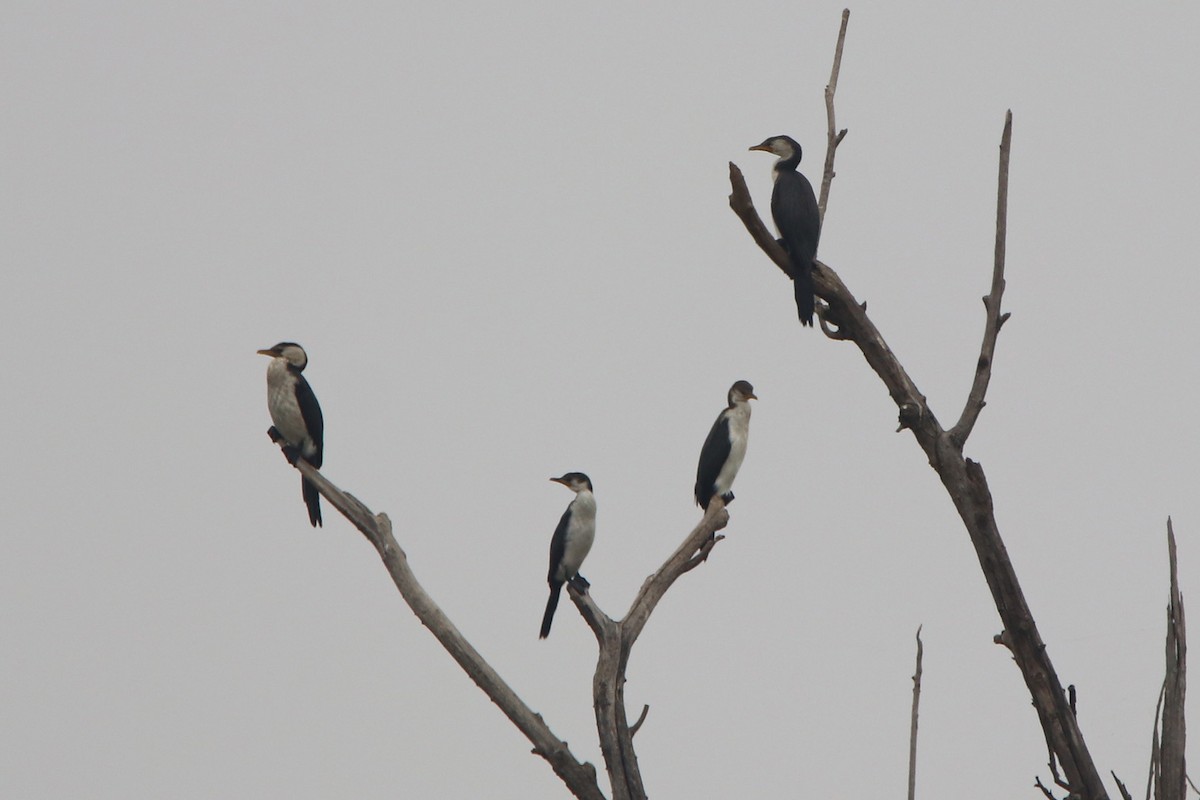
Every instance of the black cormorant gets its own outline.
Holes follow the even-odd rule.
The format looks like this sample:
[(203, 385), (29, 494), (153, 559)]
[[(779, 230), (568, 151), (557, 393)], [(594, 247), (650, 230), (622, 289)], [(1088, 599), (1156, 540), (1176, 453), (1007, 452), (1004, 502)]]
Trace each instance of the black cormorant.
[(539, 638), (546, 638), (549, 634), (562, 587), (565, 582), (571, 581), (585, 589), (588, 585), (587, 580), (578, 574), (579, 568), (593, 545), (595, 530), (596, 506), (592, 484), (587, 475), (579, 472), (569, 472), (560, 477), (549, 479), (571, 489), (576, 495), (562, 516), (553, 535), (550, 546), (548, 578), (550, 592), (541, 626)]
[(712, 498), (719, 495), (726, 504), (733, 500), (732, 484), (745, 457), (751, 412), (749, 400), (757, 398), (750, 383), (741, 379), (733, 384), (728, 393), (728, 406), (717, 417), (703, 445), (698, 463), (696, 482), (694, 491), (697, 504), (706, 510)]
[(801, 146), (788, 136), (774, 136), (749, 149), (768, 152), (780, 157), (774, 166), (774, 186), (771, 202), (772, 215), (780, 236), (779, 243), (788, 252), (792, 267), (795, 302), (802, 325), (812, 325), (815, 304), (813, 291), (812, 270), (819, 240), (821, 223), (817, 201), (813, 188), (805, 176), (797, 170), (802, 154)]
[[(318, 469), (323, 465), (323, 416), (317, 400), (302, 372), (307, 364), (307, 354), (300, 345), (290, 342), (282, 342), (270, 348), (256, 351), (273, 359), (267, 368), (268, 406), (273, 423), (268, 433), (274, 442), (285, 442), (283, 451), (291, 464), (300, 456)], [(315, 486), (302, 478), (302, 494), (313, 528), (322, 525), (319, 494)]]

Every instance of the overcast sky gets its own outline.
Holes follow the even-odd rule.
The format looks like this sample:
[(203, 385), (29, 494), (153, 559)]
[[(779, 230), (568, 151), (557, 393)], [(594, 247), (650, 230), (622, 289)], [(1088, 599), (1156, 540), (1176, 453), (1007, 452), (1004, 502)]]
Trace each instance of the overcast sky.
[[(734, 4), (574, 3), (6, 3), (0, 11), (0, 230), (6, 262), (0, 292), (5, 440), (0, 569), (0, 796), (15, 798), (563, 798), (562, 784), (409, 612), (368, 544), (328, 506), (323, 530), (308, 527), (297, 476), (267, 439), (263, 346), (300, 341), (326, 418), (325, 475), (392, 519), (418, 577), (474, 644), (578, 756), (601, 766), (590, 699), (595, 642), (570, 602), (561, 605), (551, 638), (538, 641), (549, 537), (571, 494), (547, 478), (577, 469), (592, 476), (599, 505), (597, 541), (584, 569), (597, 602), (614, 618), (701, 516), (690, 495), (698, 450), (734, 379), (750, 379), (759, 396), (726, 542), (668, 593), (634, 650), (626, 693), (632, 714), (652, 706), (636, 743), (653, 798), (900, 796), (905, 787), (915, 628), (925, 625), (919, 797), (1034, 798), (1033, 776), (1047, 778), (1045, 744), (1018, 670), (991, 638), (1001, 627), (968, 538), (938, 480), (855, 347), (798, 327), (790, 287), (727, 208), (727, 161), (736, 161), (766, 209), (772, 158), (746, 148), (780, 132), (799, 139), (815, 183), (824, 154), (824, 94), (842, 5), (745, 1)], [(1001, 531), (1062, 681), (1078, 687), (1080, 724), (1101, 772), (1143, 782), (1163, 661), (1167, 515), (1176, 521), (1184, 596), (1200, 584), (1197, 395), (1200, 5), (1016, 3), (854, 5), (836, 106), (845, 138), (819, 252), (855, 292), (944, 422), (957, 418), (974, 372), (992, 256), (997, 151), (1005, 109), (1014, 111), (1006, 306), (990, 397), (966, 450), (988, 473)]]

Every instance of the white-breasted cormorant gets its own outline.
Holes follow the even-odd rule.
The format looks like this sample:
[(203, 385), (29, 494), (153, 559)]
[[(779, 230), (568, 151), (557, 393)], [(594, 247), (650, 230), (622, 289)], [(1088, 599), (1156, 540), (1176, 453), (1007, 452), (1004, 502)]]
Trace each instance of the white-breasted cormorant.
[(726, 504), (734, 500), (732, 485), (746, 453), (751, 412), (749, 400), (757, 398), (750, 383), (740, 380), (733, 384), (728, 393), (728, 406), (719, 414), (704, 443), (700, 455), (694, 492), (697, 504), (706, 510), (712, 498), (719, 495)]
[(563, 584), (570, 581), (585, 589), (589, 584), (578, 572), (593, 543), (595, 534), (596, 506), (592, 484), (587, 475), (579, 472), (569, 472), (560, 477), (549, 479), (571, 489), (577, 494), (563, 514), (553, 535), (550, 545), (548, 579), (550, 591), (540, 630), (539, 638), (546, 638), (549, 634)]
[[(285, 442), (283, 451), (291, 464), (300, 456), (318, 469), (323, 465), (323, 416), (315, 395), (302, 373), (308, 362), (305, 350), (299, 345), (291, 342), (282, 342), (270, 348), (256, 351), (273, 359), (267, 368), (268, 406), (273, 423), (268, 433), (274, 442)], [(322, 525), (319, 494), (315, 486), (302, 478), (302, 494), (313, 528)]]

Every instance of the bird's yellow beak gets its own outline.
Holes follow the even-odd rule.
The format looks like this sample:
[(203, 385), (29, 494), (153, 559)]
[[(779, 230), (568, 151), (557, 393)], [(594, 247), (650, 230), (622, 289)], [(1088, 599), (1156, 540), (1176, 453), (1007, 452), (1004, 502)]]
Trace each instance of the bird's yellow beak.
[(752, 393), (748, 394), (748, 399), (753, 399), (757, 400), (758, 398), (756, 394)]
[(264, 355), (270, 357), (274, 357), (278, 354), (271, 349), (260, 349), (256, 350), (257, 354)]
[(749, 148), (749, 151), (759, 151), (770, 152), (769, 147), (764, 143)]

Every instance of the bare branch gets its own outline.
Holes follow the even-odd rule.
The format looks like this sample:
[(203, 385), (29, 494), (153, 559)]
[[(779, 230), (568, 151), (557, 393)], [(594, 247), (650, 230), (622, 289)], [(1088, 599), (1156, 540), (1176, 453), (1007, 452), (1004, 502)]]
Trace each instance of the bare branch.
[(1178, 583), (1176, 546), (1172, 522), (1169, 517), (1167, 523), (1170, 581), (1170, 599), (1167, 611), (1168, 623), (1166, 641), (1166, 665), (1162, 709), (1162, 728), (1156, 785), (1156, 800), (1184, 800), (1186, 793), (1185, 743), (1186, 739), (1184, 708), (1186, 689), (1186, 638), (1184, 609)]
[(1124, 800), (1133, 800), (1126, 786), (1115, 773), (1115, 771), (1109, 771), (1117, 785), (1123, 799)]
[(677, 579), (703, 562), (716, 542), (724, 538), (715, 534), (728, 524), (729, 515), (719, 498), (715, 498), (702, 519), (660, 568), (645, 580), (624, 619), (614, 622), (597, 607), (589, 594), (570, 586), (568, 593), (597, 637), (599, 653), (593, 680), (593, 701), (601, 749), (612, 788), (613, 800), (643, 800), (646, 796), (633, 746), (633, 738), (647, 711), (631, 726), (628, 721), (624, 698), (625, 672), (632, 647), (650, 615), (664, 594)]
[(990, 380), (997, 336), (1001, 327), (1009, 315), (1001, 313), (1001, 300), (1005, 286), (1004, 272), (1005, 264), (1008, 181), (1012, 126), (1012, 114), (1010, 109), (1006, 114), (1000, 147), (994, 262), (990, 293), (983, 298), (986, 311), (984, 335), (971, 389), (959, 420), (949, 433), (962, 448), (985, 404), (985, 396)]
[[(855, 343), (870, 366), (882, 380), (899, 410), (900, 430), (909, 429), (938, 474), (968, 532), (1005, 630), (1003, 639), (1022, 674), (1055, 757), (1062, 766), (1072, 793), (1084, 800), (1106, 800), (1107, 794), (1024, 596), (996, 523), (992, 497), (981, 465), (963, 457), (961, 442), (941, 427), (925, 399), (858, 302), (831, 268), (818, 261), (813, 270), (815, 293), (828, 304), (824, 319), (837, 326), (839, 336)], [(734, 181), (731, 204), (753, 235), (752, 207), (736, 196), (745, 189)], [(771, 250), (756, 236), (755, 240), (771, 256)]]
[(728, 525), (729, 515), (722, 501), (717, 496), (710, 504), (703, 518), (678, 548), (657, 571), (646, 579), (620, 624), (624, 649), (628, 650), (639, 636), (650, 615), (671, 585), (683, 574), (691, 569), (689, 565), (693, 555), (707, 546), (711, 548), (710, 540), (715, 540), (715, 533)]
[(916, 635), (917, 646), (915, 671), (913, 677), (913, 697), (911, 713), (910, 744), (908, 782), (908, 800), (915, 800), (916, 763), (917, 749), (918, 719), (919, 701), (921, 688), (923, 645), (920, 634), (923, 626), (919, 626)]
[(533, 752), (546, 760), (575, 797), (588, 800), (603, 800), (593, 764), (579, 762), (571, 753), (566, 743), (553, 734), (541, 717), (530, 709), (464, 637), (418, 582), (408, 563), (406, 555), (393, 536), (390, 520), (385, 513), (374, 514), (363, 504), (331, 483), (314, 466), (299, 458), (294, 465), (298, 471), (374, 545), (400, 593), (418, 618), (467, 674), (534, 745)]
[(1040, 780), (1040, 778), (1035, 778), (1035, 787), (1039, 788), (1042, 792), (1046, 798), (1049, 798), (1049, 800), (1057, 800), (1050, 790), (1045, 787)]
[(729, 199), (730, 207), (743, 222), (749, 232), (759, 246), (786, 275), (791, 278), (791, 262), (786, 252), (768, 230), (755, 209), (742, 172), (733, 162), (729, 162), (729, 173), (732, 190)]
[(648, 714), (649, 708), (649, 704), (644, 704), (643, 709), (637, 720), (630, 728), (630, 735), (633, 736), (639, 731)]
[(836, 149), (848, 132), (845, 128), (837, 133), (834, 103), (848, 21), (850, 12), (848, 8), (843, 10), (830, 79), (824, 91), (827, 116), (827, 149), (818, 204), (820, 220), (823, 224), (832, 181), (835, 176), (834, 167), (834, 160)]

